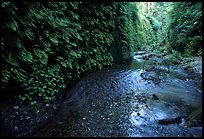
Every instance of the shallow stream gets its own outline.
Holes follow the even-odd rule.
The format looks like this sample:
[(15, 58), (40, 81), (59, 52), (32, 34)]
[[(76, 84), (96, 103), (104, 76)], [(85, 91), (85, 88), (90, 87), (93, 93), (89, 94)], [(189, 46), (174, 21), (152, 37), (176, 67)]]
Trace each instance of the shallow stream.
[[(109, 136), (122, 137), (162, 137), (166, 136), (175, 137), (179, 136), (184, 137), (202, 136), (202, 127), (195, 127), (187, 128), (185, 124), (185, 116), (198, 108), (202, 105), (202, 80), (194, 80), (197, 75), (189, 74), (179, 66), (175, 67), (167, 67), (161, 64), (158, 68), (163, 71), (162, 74), (156, 75), (156, 71), (150, 71), (145, 75), (148, 77), (160, 78), (159, 82), (155, 83), (154, 80), (150, 80), (142, 78), (141, 73), (145, 73), (145, 66), (152, 63), (155, 59), (159, 62), (162, 60), (154, 57), (145, 62), (141, 55), (137, 54), (130, 64), (122, 65), (117, 65), (94, 72), (84, 77), (66, 93), (68, 94), (63, 103), (61, 108), (57, 113), (52, 120), (36, 133), (32, 136), (55, 136), (70, 137), (74, 136), (87, 137), (105, 137)], [(158, 123), (159, 119), (169, 118), (173, 118), (181, 116), (181, 122), (172, 124), (163, 125)], [(157, 100), (152, 96), (157, 95)]]

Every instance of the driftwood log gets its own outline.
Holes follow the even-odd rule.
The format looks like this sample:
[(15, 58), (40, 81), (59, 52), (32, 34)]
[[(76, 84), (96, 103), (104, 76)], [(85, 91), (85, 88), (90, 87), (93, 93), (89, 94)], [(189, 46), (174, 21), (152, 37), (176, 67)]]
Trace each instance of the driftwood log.
[(159, 120), (158, 121), (159, 124), (165, 125), (177, 123), (181, 123), (182, 120), (180, 119), (183, 117), (179, 116), (175, 118), (167, 118)]

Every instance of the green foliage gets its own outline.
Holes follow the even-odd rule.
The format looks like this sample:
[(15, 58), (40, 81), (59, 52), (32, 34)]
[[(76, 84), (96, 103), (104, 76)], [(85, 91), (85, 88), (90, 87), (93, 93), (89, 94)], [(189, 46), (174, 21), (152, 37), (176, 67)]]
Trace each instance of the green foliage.
[(71, 81), (79, 79), (83, 75), (94, 70), (101, 69), (106, 66), (110, 66), (114, 63), (122, 63), (131, 60), (131, 54), (141, 47), (156, 43), (157, 39), (155, 33), (159, 28), (159, 24), (156, 19), (151, 17), (148, 19), (144, 14), (140, 14), (137, 5), (125, 2), (119, 3), (101, 3), (75, 2), (47, 2), (43, 3), (37, 2), (22, 2), (18, 3), (12, 2), (2, 2), (2, 9), (3, 21), (2, 30), (3, 34), (2, 39), (2, 57), (3, 61), (2, 78), (4, 93), (8, 93), (10, 86), (17, 89), (12, 90), (12, 94), (17, 93), (22, 101), (30, 103), (39, 113), (40, 107), (51, 107), (60, 94), (65, 92), (66, 87)]
[[(168, 21), (169, 20), (168, 15), (168, 11), (172, 8), (173, 2), (155, 2), (153, 7), (152, 9), (152, 13), (150, 17), (153, 17), (154, 23), (153, 27), (155, 31), (156, 29), (157, 31), (157, 36), (158, 40), (157, 40), (159, 45), (162, 46), (161, 44), (166, 40), (166, 36), (167, 32), (166, 33)], [(163, 45), (165, 45), (164, 43)]]
[(112, 7), (113, 11), (112, 17), (112, 21), (114, 24), (113, 28), (112, 29), (112, 33), (114, 38), (111, 46), (112, 46), (110, 50), (113, 56), (114, 62), (116, 62), (121, 63), (125, 61), (129, 61), (131, 59), (131, 55), (141, 47), (142, 47), (143, 39), (142, 33), (143, 31), (141, 27), (142, 26), (140, 23), (141, 18), (140, 17), (138, 14), (138, 10), (137, 4), (127, 3), (128, 2), (123, 2), (121, 3), (113, 3)]
[(168, 18), (167, 17), (167, 12), (171, 7), (173, 3), (169, 2), (137, 2), (136, 5), (137, 6), (139, 10), (138, 11), (139, 18), (141, 21), (137, 23), (138, 27), (138, 40), (145, 40), (147, 41), (142, 41), (138, 44), (140, 44), (140, 47), (146, 47), (150, 46), (154, 48), (152, 49), (160, 49), (160, 46), (164, 46), (163, 41), (165, 41), (166, 35), (166, 26)]
[[(185, 46), (186, 50), (185, 48), (185, 53), (188, 57), (189, 56), (193, 54), (197, 54), (198, 56), (202, 56), (202, 51), (201, 47), (200, 50), (199, 47), (200, 45), (200, 48), (202, 44), (202, 37), (200, 36), (195, 36), (191, 38), (190, 36), (187, 41), (188, 42), (186, 48)], [(196, 49), (199, 49), (199, 50), (198, 50)]]
[(152, 16), (146, 15), (146, 17), (149, 21), (152, 26), (152, 27), (154, 31), (158, 31), (159, 30), (161, 25), (160, 24), (158, 20)]
[(23, 84), (22, 85), (24, 89), (26, 92), (26, 94), (22, 94), (19, 96), (23, 102), (25, 100), (30, 100), (31, 105), (36, 105), (34, 106), (39, 107), (36, 102), (36, 100), (43, 100), (41, 101), (44, 106), (49, 106), (49, 104), (55, 100), (56, 100), (57, 93), (62, 93), (66, 86), (63, 75), (61, 74), (60, 73), (60, 68), (43, 68), (40, 70), (36, 68), (35, 68), (32, 74), (29, 75), (29, 80), (28, 80)]
[[(144, 13), (140, 14), (142, 13), (137, 14), (139, 15), (139, 21), (137, 25), (138, 25), (137, 30), (138, 34), (141, 39), (139, 40), (141, 40), (139, 48), (142, 47), (147, 47), (157, 43), (157, 36), (156, 32), (157, 30), (154, 31), (154, 27), (153, 25), (155, 24), (152, 19), (154, 18), (150, 18), (150, 16), (148, 16)], [(147, 17), (149, 17), (149, 20), (148, 19)]]
[[(112, 29), (114, 36), (114, 40), (112, 46), (111, 52), (113, 55), (114, 61), (120, 63), (125, 60), (129, 60), (130, 58), (130, 53), (126, 52), (128, 51), (128, 47), (131, 47), (129, 46), (128, 45), (129, 37), (128, 30), (129, 32), (128, 17), (128, 12), (126, 11), (128, 6), (128, 3), (113, 3), (113, 12), (114, 10), (112, 17), (112, 21), (113, 19), (114, 26)], [(129, 23), (131, 21), (130, 19)]]
[[(130, 9), (128, 9), (128, 3), (117, 3), (122, 8), (119, 13), (126, 13), (116, 22), (114, 12), (116, 3), (96, 3), (92, 4), (84, 2), (47, 2), (43, 3), (37, 2), (22, 2), (18, 3), (12, 2), (2, 2), (2, 10), (3, 20), (2, 29), (3, 34), (2, 39), (2, 57), (3, 61), (2, 78), (3, 83), (2, 87), (4, 93), (21, 94), (20, 97), (23, 101), (29, 101), (34, 106), (36, 107), (39, 99), (45, 106), (50, 106), (51, 102), (56, 99), (57, 93), (65, 91), (65, 85), (69, 84), (69, 82), (80, 78), (82, 74), (111, 65), (115, 62), (118, 62), (113, 58), (118, 57), (122, 61), (130, 59), (130, 48), (134, 49), (133, 41), (135, 40), (133, 31), (129, 33), (132, 29), (134, 23), (131, 19)], [(117, 31), (120, 37), (118, 38), (113, 37), (115, 34), (114, 29), (116, 24), (118, 25)], [(112, 50), (115, 50), (122, 55), (114, 55)], [(120, 44), (121, 46), (113, 45), (114, 41)], [(9, 87), (11, 86), (16, 89), (10, 90)]]
[[(3, 17), (2, 34), (3, 32), (2, 41), (2, 52), (3, 50), (2, 57), (2, 62), (3, 66), (2, 75), (2, 80), (3, 84), (2, 89), (7, 88), (10, 80), (14, 80), (20, 82), (22, 82), (26, 80), (27, 78), (27, 73), (21, 66), (21, 62), (23, 61), (27, 62), (27, 61), (31, 62), (30, 59), (32, 59), (32, 55), (30, 58), (29, 52), (26, 49), (22, 43), (20, 38), (21, 36), (16, 33), (19, 27), (19, 23), (15, 20), (17, 12), (18, 11), (15, 5), (10, 2), (4, 2), (3, 4), (2, 2), (3, 12)], [(26, 55), (24, 56), (29, 58), (28, 59), (22, 58), (22, 55)]]
[(168, 29), (168, 39), (169, 43), (172, 48), (173, 49), (179, 51), (179, 52), (188, 56), (193, 55), (199, 55), (202, 50), (202, 3), (200, 2), (181, 2), (174, 4), (174, 5), (172, 9), (169, 13), (171, 18), (171, 22)]
[(178, 52), (178, 51), (174, 51), (169, 55), (168, 56), (169, 61), (173, 64), (177, 64), (176, 63), (178, 64), (178, 60), (179, 61), (183, 60), (180, 58), (182, 58), (181, 53)]
[[(81, 47), (84, 48), (84, 53), (79, 62), (81, 68), (80, 72), (84, 72), (93, 69), (100, 69), (104, 66), (112, 65), (113, 63), (113, 59), (111, 53), (107, 50), (110, 49), (111, 42), (114, 40), (110, 31), (113, 23), (112, 22), (110, 18), (111, 16), (111, 5), (109, 4), (100, 3), (96, 4), (84, 3), (80, 3), (79, 6), (79, 10), (78, 12), (82, 27), (81, 33), (80, 33), (84, 41), (82, 42)], [(87, 61), (86, 62), (82, 59), (86, 59)], [(85, 65), (81, 65), (82, 62)]]

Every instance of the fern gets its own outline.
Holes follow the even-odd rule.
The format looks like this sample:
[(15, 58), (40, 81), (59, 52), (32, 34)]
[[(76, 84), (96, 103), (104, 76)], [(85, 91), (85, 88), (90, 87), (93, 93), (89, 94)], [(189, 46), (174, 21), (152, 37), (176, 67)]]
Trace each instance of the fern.
[(202, 22), (201, 21), (202, 5), (200, 2), (196, 3), (188, 2), (180, 3), (181, 2), (174, 4), (174, 5), (171, 11), (169, 11), (169, 14), (172, 20), (168, 28), (168, 40), (173, 49), (178, 51), (182, 53), (182, 54), (191, 55), (197, 55), (198, 51), (201, 50), (201, 41), (200, 39), (195, 42), (191, 42), (190, 39), (193, 38), (195, 37), (193, 36), (202, 36), (201, 31), (202, 25), (201, 27)]
[[(3, 23), (2, 27), (3, 31), (2, 44), (2, 48), (3, 68), (2, 73), (3, 87), (6, 88), (12, 79), (19, 85), (15, 88), (23, 88), (25, 95), (22, 96), (22, 100), (28, 100), (32, 101), (32, 105), (36, 105), (33, 99), (37, 96), (46, 102), (46, 106), (51, 104), (47, 104), (54, 94), (61, 89), (64, 90), (64, 79), (66, 79), (66, 83), (79, 78), (81, 74), (87, 72), (102, 68), (113, 64), (117, 58), (122, 61), (130, 59), (130, 49), (135, 48), (134, 43), (137, 32), (136, 27), (131, 20), (131, 16), (130, 12), (131, 8), (130, 4), (126, 3), (96, 3), (92, 4), (85, 2), (56, 2), (52, 3), (48, 2), (42, 3), (38, 2), (28, 3), (22, 3), (2, 2), (3, 14)], [(52, 90), (47, 89), (53, 82)], [(61, 85), (57, 84), (56, 80), (60, 80)], [(63, 76), (61, 80), (59, 76)]]

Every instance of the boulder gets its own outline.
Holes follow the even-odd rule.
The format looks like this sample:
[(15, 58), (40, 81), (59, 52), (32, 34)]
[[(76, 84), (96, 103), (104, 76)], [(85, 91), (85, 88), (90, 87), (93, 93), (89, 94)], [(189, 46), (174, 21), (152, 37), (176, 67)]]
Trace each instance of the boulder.
[(159, 100), (158, 96), (155, 94), (153, 94), (152, 99), (157, 100)]

